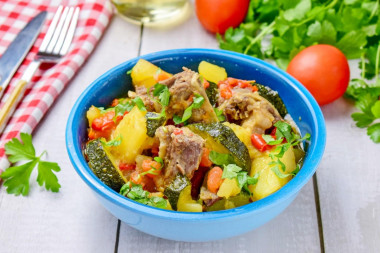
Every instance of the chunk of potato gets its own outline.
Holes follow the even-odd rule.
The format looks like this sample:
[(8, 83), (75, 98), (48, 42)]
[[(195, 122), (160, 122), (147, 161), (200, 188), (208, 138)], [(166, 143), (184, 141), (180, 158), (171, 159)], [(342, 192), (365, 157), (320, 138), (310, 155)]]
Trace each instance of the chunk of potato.
[[(155, 75), (159, 72), (160, 68), (155, 65), (143, 59), (140, 59), (132, 69), (131, 76), (133, 85), (136, 86), (144, 86), (147, 88), (154, 86), (157, 82), (155, 78)], [(161, 71), (169, 76), (173, 76), (172, 75), (162, 70)]]
[(198, 69), (198, 71), (200, 75), (206, 79), (208, 81), (210, 81), (214, 83), (218, 83), (218, 82), (226, 79), (227, 78), (227, 74), (225, 68), (217, 66), (217, 65), (204, 61), (203, 61), (199, 64)]
[(89, 123), (89, 126), (91, 126), (92, 122), (95, 118), (97, 118), (101, 116), (101, 114), (100, 110), (96, 107), (95, 106), (91, 106), (87, 112), (86, 115), (87, 118)]
[(177, 204), (177, 211), (188, 212), (202, 212), (202, 205), (191, 198), (191, 185), (190, 185), (186, 187), (181, 191)]
[(218, 196), (220, 197), (224, 197), (227, 199), (232, 196), (235, 196), (239, 194), (241, 190), (236, 179), (234, 177), (233, 179), (225, 178), (220, 187), (217, 193)]
[(121, 161), (128, 163), (134, 163), (137, 155), (140, 155), (143, 150), (149, 147), (149, 145), (153, 143), (151, 139), (147, 136), (146, 129), (146, 120), (145, 116), (146, 112), (139, 110), (136, 105), (129, 113), (125, 115), (112, 134), (110, 139), (115, 139), (121, 137), (121, 141), (120, 145), (110, 147), (111, 152), (115, 158)]
[[(252, 199), (253, 201), (261, 199), (273, 193), (278, 190), (288, 182), (292, 178), (293, 177), (289, 176), (285, 178), (280, 178), (270, 169), (275, 165), (269, 165), (272, 160), (267, 152), (266, 156), (259, 157), (253, 160), (251, 169), (250, 176), (254, 176), (256, 173), (261, 172), (256, 185), (250, 185), (249, 188), (252, 191), (253, 195)], [(290, 147), (279, 160), (285, 164), (286, 168), (284, 173), (290, 173), (296, 169), (296, 165), (294, 153), (292, 147)]]

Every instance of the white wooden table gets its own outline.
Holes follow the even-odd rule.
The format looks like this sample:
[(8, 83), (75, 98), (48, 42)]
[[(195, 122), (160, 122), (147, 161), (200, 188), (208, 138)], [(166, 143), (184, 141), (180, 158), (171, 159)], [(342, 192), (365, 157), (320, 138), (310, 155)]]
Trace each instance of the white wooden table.
[[(58, 194), (45, 191), (32, 182), (29, 197), (17, 197), (6, 194), (5, 187), (0, 188), (0, 252), (167, 252), (372, 252), (380, 252), (380, 144), (376, 145), (370, 141), (363, 130), (355, 127), (350, 115), (355, 109), (348, 101), (341, 99), (322, 108), (326, 120), (327, 130), (327, 145), (323, 160), (317, 171), (317, 180), (312, 180), (303, 188), (295, 201), (278, 217), (256, 230), (240, 236), (226, 240), (202, 243), (187, 243), (170, 241), (153, 237), (138, 231), (119, 221), (104, 209), (74, 170), (67, 155), (65, 145), (65, 125), (71, 108), (82, 91), (98, 76), (110, 68), (139, 55), (166, 49), (199, 47), (216, 49), (218, 45), (214, 36), (204, 31), (193, 14), (185, 23), (170, 30), (160, 30), (140, 27), (128, 23), (118, 17), (114, 17), (99, 44), (84, 66), (76, 75), (69, 86), (55, 103), (34, 133), (34, 142), (38, 154), (47, 149), (49, 160), (57, 162), (63, 170), (57, 174), (62, 188)], [(355, 76), (359, 74), (355, 63), (352, 67)]]

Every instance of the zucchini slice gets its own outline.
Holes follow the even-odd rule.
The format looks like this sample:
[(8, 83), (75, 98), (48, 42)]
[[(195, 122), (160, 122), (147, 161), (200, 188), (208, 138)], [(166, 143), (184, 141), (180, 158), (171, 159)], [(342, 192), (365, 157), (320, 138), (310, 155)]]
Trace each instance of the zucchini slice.
[(88, 161), (89, 166), (98, 178), (104, 183), (111, 188), (117, 192), (119, 192), (121, 187), (126, 183), (126, 181), (122, 174), (111, 158), (112, 157), (107, 151), (104, 147), (100, 139), (96, 139), (87, 143), (85, 151)]
[(187, 177), (179, 173), (176, 176), (170, 184), (164, 191), (164, 195), (168, 198), (170, 204), (173, 210), (177, 210), (177, 205), (180, 194), (189, 184), (190, 186), (190, 182)]
[(249, 203), (250, 203), (250, 195), (246, 193), (242, 192), (237, 195), (229, 198), (228, 199), (224, 198), (220, 200), (219, 200), (212, 205), (206, 208), (206, 211), (214, 211), (231, 209), (237, 207), (245, 205)]
[(257, 86), (259, 95), (263, 97), (269, 101), (277, 110), (282, 117), (286, 117), (284, 116), (288, 113), (284, 103), (278, 93), (274, 91), (267, 86), (261, 85), (263, 84), (254, 83), (255, 86)]
[(217, 84), (213, 83), (214, 82), (209, 82), (209, 87), (205, 89), (206, 93), (211, 105), (214, 107), (216, 106), (218, 98), (218, 89)]
[(191, 129), (195, 133), (199, 135), (206, 140), (206, 145), (208, 145), (211, 149), (220, 153), (229, 153), (234, 157), (235, 163), (239, 166), (245, 171), (249, 172), (251, 167), (251, 161), (250, 157), (249, 152), (245, 144), (239, 139), (231, 128), (219, 122), (215, 123), (207, 124), (199, 123), (186, 126)]
[(160, 114), (153, 112), (147, 112), (145, 116), (146, 120), (146, 124), (147, 134), (149, 137), (154, 137), (155, 135), (156, 129), (163, 125), (165, 123), (166, 119), (166, 117)]

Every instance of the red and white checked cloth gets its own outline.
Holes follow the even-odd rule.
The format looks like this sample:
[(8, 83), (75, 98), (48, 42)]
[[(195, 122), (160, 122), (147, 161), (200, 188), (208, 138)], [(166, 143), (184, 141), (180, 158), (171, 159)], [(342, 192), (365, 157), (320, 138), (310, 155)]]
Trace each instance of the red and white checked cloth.
[(5, 153), (4, 144), (14, 137), (18, 137), (20, 132), (31, 133), (46, 112), (70, 80), (86, 60), (96, 45), (108, 24), (112, 14), (112, 10), (111, 5), (108, 0), (23, 0), (0, 0), (0, 55), (2, 55), (6, 49), (16, 36), (27, 23), (32, 18), (40, 12), (44, 10), (48, 11), (48, 15), (43, 28), (33, 47), (17, 71), (5, 92), (0, 104), (2, 106), (12, 90), (13, 90), (28, 65), (34, 58), (42, 41), (54, 14), (59, 5), (80, 7), (80, 14), (74, 38), (68, 54), (61, 59), (58, 63), (51, 67), (46, 69), (39, 69), (29, 84), (22, 102), (21, 101), (0, 138), (0, 172), (9, 166)]

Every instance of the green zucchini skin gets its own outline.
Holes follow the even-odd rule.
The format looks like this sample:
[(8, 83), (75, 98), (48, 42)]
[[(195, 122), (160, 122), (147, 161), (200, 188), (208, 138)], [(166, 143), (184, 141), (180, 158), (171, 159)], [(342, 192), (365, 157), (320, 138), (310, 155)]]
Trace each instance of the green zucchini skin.
[(278, 93), (273, 91), (273, 90), (266, 86), (257, 83), (253, 84), (258, 87), (258, 91), (259, 95), (263, 97), (269, 101), (277, 110), (282, 117), (286, 117), (284, 116), (288, 113), (284, 103)]
[(168, 187), (166, 187), (164, 191), (164, 195), (168, 198), (170, 204), (173, 210), (177, 210), (177, 203), (181, 192), (186, 186), (190, 185), (190, 182), (186, 176), (181, 174), (177, 174), (175, 178), (173, 180)]
[(126, 183), (125, 179), (121, 174), (118, 169), (114, 164), (104, 148), (102, 143), (100, 139), (96, 139), (87, 143), (85, 151), (88, 161), (89, 166), (98, 178), (104, 183), (111, 188), (117, 192), (119, 192), (121, 187)]
[(147, 135), (150, 137), (154, 137), (155, 135), (156, 129), (163, 125), (165, 123), (166, 119), (166, 117), (165, 117), (160, 114), (153, 112), (147, 112), (145, 116), (146, 120)]
[(215, 123), (207, 124), (199, 123), (186, 126), (195, 132), (195, 133), (200, 132), (207, 133), (213, 140), (222, 145), (229, 151), (234, 158), (236, 164), (240, 167), (245, 171), (249, 172), (251, 167), (251, 161), (248, 149), (245, 145), (236, 135), (231, 128), (219, 122)]
[(228, 199), (222, 198), (224, 199), (219, 200), (212, 205), (206, 208), (206, 211), (215, 211), (224, 210), (241, 206), (245, 205), (249, 203), (250, 203), (250, 195), (242, 192), (237, 195), (229, 198)]
[(214, 83), (209, 81), (209, 87), (205, 89), (206, 91), (206, 93), (211, 105), (214, 107), (216, 106), (218, 98), (218, 88), (217, 84)]

